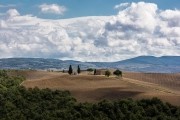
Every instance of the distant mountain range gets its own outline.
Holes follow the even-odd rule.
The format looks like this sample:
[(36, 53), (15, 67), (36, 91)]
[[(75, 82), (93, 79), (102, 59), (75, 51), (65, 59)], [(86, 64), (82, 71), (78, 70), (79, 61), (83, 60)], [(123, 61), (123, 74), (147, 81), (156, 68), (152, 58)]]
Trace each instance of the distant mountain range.
[(114, 66), (117, 66), (117, 68), (120, 68), (125, 70), (141, 72), (153, 72), (170, 73), (175, 73), (180, 72), (180, 56), (165, 56), (161, 57), (147, 56), (141, 56), (139, 57), (138, 57), (122, 61), (116, 62), (115, 61)]
[(74, 67), (78, 67), (76, 66), (80, 65), (81, 69), (84, 70), (88, 68), (101, 69), (107, 69), (111, 68), (125, 70), (129, 71), (144, 72), (151, 72), (170, 73), (179, 73), (180, 71), (180, 56), (165, 56), (161, 57), (147, 56), (140, 56), (135, 58), (134, 58), (116, 62), (84, 62), (69, 60), (65, 60), (65, 61), (57, 59), (34, 58), (10, 58), (0, 59), (0, 69), (29, 69), (48, 70), (68, 70), (70, 64)]

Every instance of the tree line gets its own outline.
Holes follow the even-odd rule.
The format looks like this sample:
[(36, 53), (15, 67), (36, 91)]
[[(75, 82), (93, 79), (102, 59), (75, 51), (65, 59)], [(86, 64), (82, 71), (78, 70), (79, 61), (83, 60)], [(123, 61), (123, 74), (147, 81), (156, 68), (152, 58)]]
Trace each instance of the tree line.
[[(118, 69), (114, 71), (113, 74), (119, 77), (122, 77), (122, 71), (121, 71)], [(98, 74), (97, 73), (97, 69), (88, 68), (87, 71), (91, 72), (94, 71), (94, 75)], [(69, 67), (68, 73), (71, 74), (69, 75), (74, 74), (72, 73), (76, 71), (73, 71), (72, 66), (71, 64)], [(105, 76), (108, 76), (108, 78), (111, 74), (112, 73), (108, 70), (105, 71)], [(80, 66), (78, 65), (77, 69), (77, 73), (80, 74), (81, 72)], [(90, 74), (90, 73), (89, 72), (89, 74)]]

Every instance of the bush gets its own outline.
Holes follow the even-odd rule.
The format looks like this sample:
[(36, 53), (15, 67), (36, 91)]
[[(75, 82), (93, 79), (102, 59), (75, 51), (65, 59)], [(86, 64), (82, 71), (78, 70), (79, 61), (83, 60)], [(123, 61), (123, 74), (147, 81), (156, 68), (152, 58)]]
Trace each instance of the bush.
[(109, 77), (111, 74), (112, 73), (108, 70), (104, 73), (106, 74), (104, 75)]
[(122, 78), (122, 71), (118, 70), (114, 71), (113, 74), (117, 76), (121, 76)]
[(94, 70), (92, 68), (88, 68), (87, 71), (92, 72)]

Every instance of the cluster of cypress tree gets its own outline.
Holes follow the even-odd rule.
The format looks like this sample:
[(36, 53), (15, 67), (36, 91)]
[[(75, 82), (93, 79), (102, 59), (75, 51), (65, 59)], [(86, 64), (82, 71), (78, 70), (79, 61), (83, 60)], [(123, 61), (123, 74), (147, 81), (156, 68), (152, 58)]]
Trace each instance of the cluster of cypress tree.
[[(70, 75), (74, 72), (73, 71), (72, 66), (70, 64), (68, 72)], [(78, 65), (77, 73), (80, 74), (81, 72), (80, 66)]]

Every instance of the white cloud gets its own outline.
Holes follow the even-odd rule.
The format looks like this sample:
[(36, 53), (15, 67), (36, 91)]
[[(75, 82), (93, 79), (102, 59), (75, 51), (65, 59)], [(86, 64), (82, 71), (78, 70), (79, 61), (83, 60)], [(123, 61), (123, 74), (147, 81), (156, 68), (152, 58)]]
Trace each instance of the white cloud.
[(2, 5), (0, 4), (0, 8), (13, 7), (19, 6), (14, 4)]
[(67, 59), (71, 59), (85, 61), (117, 61), (142, 55), (152, 55), (156, 56), (169, 55), (180, 55), (180, 20), (179, 18), (180, 14), (180, 10), (159, 10), (156, 4), (150, 3), (140, 2), (138, 3), (131, 3), (127, 8), (120, 10), (118, 14), (114, 16), (95, 16), (78, 18), (54, 20), (41, 19), (31, 15), (20, 15), (18, 11), (14, 9), (8, 11), (1, 16), (0, 21), (0, 51), (5, 54), (0, 54), (0, 58), (9, 57), (39, 57)]
[(107, 25), (107, 29), (119, 29), (123, 28), (125, 30), (135, 30), (137, 31), (143, 29), (152, 32), (158, 23), (157, 19), (156, 18), (157, 5), (150, 3), (138, 2), (140, 3), (132, 3), (131, 6), (122, 11), (120, 11), (118, 15), (112, 20)]
[(0, 20), (0, 28), (8, 28), (9, 27), (4, 20)]
[(63, 6), (60, 6), (56, 4), (48, 4), (50, 5), (46, 4), (43, 4), (38, 7), (41, 8), (41, 12), (44, 13), (49, 13), (58, 14), (62, 15), (66, 10), (67, 12), (67, 8)]
[(7, 17), (12, 17), (19, 16), (20, 15), (18, 11), (15, 9), (11, 9), (9, 10), (5, 13), (9, 16)]
[(178, 26), (179, 28), (180, 24), (180, 11), (178, 10), (166, 10), (162, 12), (161, 11), (160, 15), (165, 23), (166, 25), (166, 26), (171, 27), (174, 28), (172, 27), (177, 27)]
[(122, 3), (118, 5), (116, 5), (115, 4), (114, 9), (118, 9), (119, 8), (128, 6), (129, 4), (127, 1), (126, 3)]

